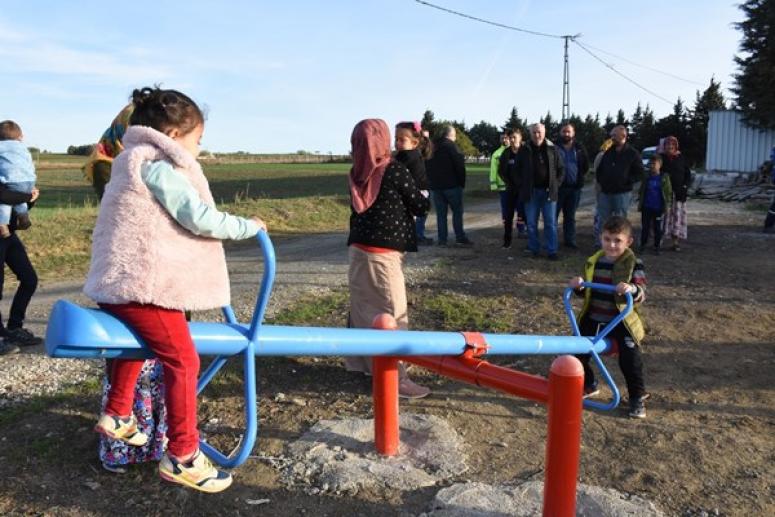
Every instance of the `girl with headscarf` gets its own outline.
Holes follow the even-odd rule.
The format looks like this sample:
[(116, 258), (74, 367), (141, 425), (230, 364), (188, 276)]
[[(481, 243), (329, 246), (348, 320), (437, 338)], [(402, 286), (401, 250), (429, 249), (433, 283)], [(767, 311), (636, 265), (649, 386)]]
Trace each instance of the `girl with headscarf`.
[(664, 235), (672, 238), (672, 248), (675, 252), (680, 250), (679, 239), (687, 239), (687, 217), (685, 204), (688, 196), (688, 190), (691, 180), (691, 171), (679, 150), (679, 143), (677, 137), (669, 136), (662, 142), (664, 149), (661, 155), (663, 159), (662, 174), (668, 174), (672, 185), (673, 197), (665, 217)]
[[(351, 201), (350, 231), (348, 239), (349, 253), (350, 328), (370, 328), (377, 314), (388, 313), (394, 317), (400, 329), (408, 329), (406, 288), (402, 269), (404, 252), (417, 252), (417, 238), (413, 217), (425, 215), (430, 207), (430, 202), (417, 186), (413, 177), (405, 166), (391, 158), (389, 128), (382, 119), (366, 119), (355, 125), (351, 138), (353, 164), (349, 177)], [(402, 364), (399, 369), (399, 396), (406, 398), (420, 398), (428, 395), (431, 390), (412, 382)], [(348, 370), (371, 374), (371, 357), (349, 357), (344, 361)]]

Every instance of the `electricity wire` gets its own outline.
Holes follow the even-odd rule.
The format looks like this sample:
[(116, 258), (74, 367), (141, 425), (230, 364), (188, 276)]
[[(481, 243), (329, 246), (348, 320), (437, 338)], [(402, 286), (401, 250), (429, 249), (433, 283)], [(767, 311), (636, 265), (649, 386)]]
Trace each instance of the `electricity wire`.
[(559, 39), (568, 39), (577, 45), (591, 56), (613, 72), (640, 89), (661, 100), (671, 105), (674, 104), (670, 100), (643, 86), (623, 73), (591, 51), (591, 48), (634, 65), (642, 67), (674, 78), (683, 81), (694, 84), (701, 84), (694, 81), (688, 80), (667, 72), (662, 71), (644, 65), (640, 65), (632, 61), (597, 48), (590, 45), (582, 45), (577, 38), (581, 35), (563, 35), (540, 32), (512, 26), (477, 17), (464, 13), (433, 4), (424, 0), (415, 0), (417, 3), (451, 14), (482, 23), (510, 30), (538, 36)]

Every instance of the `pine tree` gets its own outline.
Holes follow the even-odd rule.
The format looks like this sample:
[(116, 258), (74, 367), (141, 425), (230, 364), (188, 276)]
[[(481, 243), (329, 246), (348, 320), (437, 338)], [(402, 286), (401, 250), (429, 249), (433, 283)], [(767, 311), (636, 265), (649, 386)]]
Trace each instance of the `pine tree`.
[(468, 133), (472, 142), (481, 154), (491, 155), (494, 151), (500, 147), (501, 143), (501, 133), (497, 127), (485, 121), (482, 121), (472, 126)]
[(554, 120), (552, 116), (550, 111), (547, 111), (546, 115), (539, 120), (545, 126), (545, 130), (546, 138), (553, 140), (557, 139), (557, 136), (559, 132), (559, 122)]
[(747, 18), (743, 21), (735, 24), (736, 28), (742, 31), (743, 37), (740, 46), (740, 54), (734, 58), (740, 71), (735, 77), (735, 86), (731, 89), (736, 95), (736, 105), (742, 110), (744, 121), (754, 127), (765, 129), (775, 129), (775, 56), (775, 0), (748, 0), (739, 6)]
[(516, 107), (512, 107), (509, 117), (501, 128), (502, 131), (506, 131), (510, 129), (520, 129), (523, 133), (524, 138), (526, 129), (525, 122), (518, 116), (518, 111)]
[(707, 89), (701, 94), (697, 91), (693, 114), (690, 124), (690, 136), (695, 149), (695, 154), (694, 159), (695, 163), (702, 163), (705, 159), (707, 144), (707, 135), (710, 110), (722, 110), (726, 109), (726, 103), (720, 88), (720, 84), (711, 77), (710, 83)]
[(423, 129), (428, 131), (432, 139), (436, 135), (438, 131), (439, 125), (435, 120), (433, 111), (429, 110), (426, 110), (423, 115), (421, 122), (421, 126)]

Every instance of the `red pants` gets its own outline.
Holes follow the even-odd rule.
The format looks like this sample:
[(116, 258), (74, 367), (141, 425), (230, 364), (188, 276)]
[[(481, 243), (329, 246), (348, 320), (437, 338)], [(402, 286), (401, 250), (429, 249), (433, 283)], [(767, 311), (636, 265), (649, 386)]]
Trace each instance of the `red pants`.
[[(184, 312), (151, 305), (130, 303), (126, 304), (100, 304), (101, 308), (115, 316), (131, 328), (154, 353), (163, 365), (168, 428), (167, 436), (169, 440), (168, 450), (171, 455), (179, 457), (193, 453), (198, 448), (199, 438), (197, 427), (197, 405), (196, 390), (200, 361), (190, 334)], [(113, 360), (109, 376), (111, 385), (105, 412), (110, 415), (125, 416), (131, 414), (135, 387), (144, 360)]]

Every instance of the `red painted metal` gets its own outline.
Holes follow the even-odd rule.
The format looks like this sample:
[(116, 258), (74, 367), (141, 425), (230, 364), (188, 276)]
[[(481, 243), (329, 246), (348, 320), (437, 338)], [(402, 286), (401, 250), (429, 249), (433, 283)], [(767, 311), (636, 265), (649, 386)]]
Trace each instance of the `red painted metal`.
[(398, 360), (393, 357), (373, 357), (373, 393), (374, 409), (375, 443), (378, 454), (388, 456), (394, 456), (398, 453), (399, 443), (399, 411), (398, 388), (399, 379), (398, 366)]
[(486, 361), (467, 357), (437, 356), (403, 356), (400, 360), (415, 364), (450, 378), (476, 385), (493, 389), (539, 402), (546, 403), (548, 399), (548, 381), (542, 377), (525, 373), (494, 365)]
[[(387, 456), (397, 456), (399, 445), (399, 402), (398, 398), (399, 380), (398, 359), (394, 357), (374, 356), (372, 360), (373, 390), (375, 441), (375, 445), (378, 453)], [(397, 329), (396, 321), (391, 315), (383, 313), (376, 316), (371, 324), (373, 329), (393, 330)]]
[(543, 516), (575, 516), (577, 478), (579, 462), (583, 401), (583, 368), (579, 360), (572, 356), (564, 355), (554, 360), (550, 369), (548, 407), (548, 431), (546, 451)]

